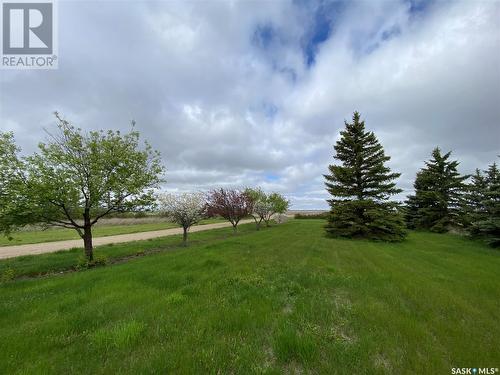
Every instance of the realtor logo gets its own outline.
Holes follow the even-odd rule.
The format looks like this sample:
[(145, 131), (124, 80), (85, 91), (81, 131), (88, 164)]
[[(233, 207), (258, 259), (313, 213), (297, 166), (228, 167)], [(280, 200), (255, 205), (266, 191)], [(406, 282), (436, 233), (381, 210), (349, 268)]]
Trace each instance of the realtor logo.
[(57, 60), (55, 38), (55, 7), (53, 1), (32, 2), (2, 2), (2, 68), (13, 69), (53, 69), (57, 67)]
[(3, 54), (52, 54), (53, 25), (52, 20), (53, 14), (52, 3), (3, 3)]

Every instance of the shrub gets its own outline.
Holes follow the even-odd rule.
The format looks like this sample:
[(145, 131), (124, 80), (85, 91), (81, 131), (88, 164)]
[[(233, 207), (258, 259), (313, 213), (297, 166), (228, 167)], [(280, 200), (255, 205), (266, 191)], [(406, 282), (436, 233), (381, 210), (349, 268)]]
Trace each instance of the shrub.
[(322, 213), (308, 214), (304, 214), (298, 213), (294, 215), (295, 219), (327, 219), (329, 214), (328, 212), (320, 212)]
[(2, 274), (0, 281), (3, 282), (7, 282), (13, 280), (15, 277), (15, 270), (11, 268), (7, 268)]
[(77, 261), (76, 270), (81, 270), (88, 269), (100, 266), (104, 266), (108, 264), (108, 257), (104, 255), (97, 255), (92, 259), (94, 260), (89, 260), (88, 258), (84, 256), (80, 256)]

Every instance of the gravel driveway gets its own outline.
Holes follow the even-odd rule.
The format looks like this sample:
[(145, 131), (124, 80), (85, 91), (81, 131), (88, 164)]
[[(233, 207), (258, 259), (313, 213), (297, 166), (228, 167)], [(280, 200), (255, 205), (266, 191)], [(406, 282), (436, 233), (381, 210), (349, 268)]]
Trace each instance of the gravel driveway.
[[(0, 259), (10, 258), (25, 255), (30, 255), (54, 252), (62, 250), (66, 250), (74, 248), (83, 248), (83, 240), (68, 240), (61, 241), (32, 244), (9, 246), (0, 247)], [(182, 228), (172, 228), (163, 230), (118, 235), (102, 237), (97, 237), (93, 239), (94, 246), (99, 246), (114, 243), (120, 243), (144, 240), (172, 235), (183, 234)], [(232, 225), (228, 222), (226, 223), (219, 223), (199, 225), (191, 227), (190, 232), (195, 232), (207, 230), (228, 227)], [(253, 219), (241, 220), (239, 224), (252, 223)]]

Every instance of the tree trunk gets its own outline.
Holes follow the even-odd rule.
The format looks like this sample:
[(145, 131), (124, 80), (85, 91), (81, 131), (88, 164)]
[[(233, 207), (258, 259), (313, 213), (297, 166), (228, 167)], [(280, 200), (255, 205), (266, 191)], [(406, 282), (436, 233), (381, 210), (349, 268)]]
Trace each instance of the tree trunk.
[(84, 244), (85, 254), (89, 261), (93, 261), (93, 251), (91, 223), (90, 216), (90, 212), (88, 208), (86, 208), (84, 214), (84, 231), (83, 238)]
[(93, 248), (92, 239), (91, 226), (89, 225), (85, 225), (84, 230), (83, 238), (84, 244), (85, 254), (89, 261), (93, 261)]
[(256, 224), (256, 227), (257, 231), (260, 230), (260, 220), (259, 222), (255, 216), (253, 216), (254, 220)]
[(187, 246), (188, 230), (188, 228), (187, 227), (183, 227), (183, 245), (186, 246)]

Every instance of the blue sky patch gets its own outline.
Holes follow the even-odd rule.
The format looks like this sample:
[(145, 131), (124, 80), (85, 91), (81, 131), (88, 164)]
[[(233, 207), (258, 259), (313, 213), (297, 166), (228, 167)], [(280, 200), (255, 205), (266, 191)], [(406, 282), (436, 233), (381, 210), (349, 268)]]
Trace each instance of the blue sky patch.
[(325, 2), (315, 3), (311, 8), (310, 3), (303, 1), (298, 1), (297, 4), (303, 7), (308, 7), (312, 14), (313, 21), (308, 32), (306, 32), (303, 42), (303, 50), (305, 61), (308, 67), (312, 66), (315, 62), (319, 47), (323, 43), (328, 40), (334, 31), (335, 20), (345, 8), (345, 2), (341, 1)]
[(406, 0), (409, 4), (409, 12), (412, 14), (422, 13), (428, 10), (428, 9), (432, 4), (435, 1), (431, 0)]
[(255, 30), (253, 36), (252, 40), (254, 44), (261, 48), (266, 49), (271, 45), (276, 36), (276, 32), (271, 24), (266, 24), (262, 25), (258, 25)]
[(279, 180), (279, 176), (277, 174), (271, 173), (266, 173), (264, 176), (266, 180), (266, 181), (271, 182)]
[(393, 26), (383, 31), (381, 35), (381, 39), (384, 41), (390, 40), (391, 39), (401, 34), (401, 29), (399, 25), (393, 25)]

